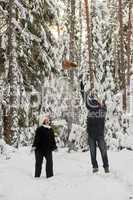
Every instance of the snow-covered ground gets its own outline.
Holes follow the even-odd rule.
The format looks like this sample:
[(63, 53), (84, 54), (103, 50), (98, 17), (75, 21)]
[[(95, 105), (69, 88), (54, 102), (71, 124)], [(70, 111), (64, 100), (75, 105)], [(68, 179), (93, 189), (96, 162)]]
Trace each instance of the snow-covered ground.
[(47, 179), (45, 177), (45, 165), (44, 167), (41, 178), (35, 179), (34, 176), (34, 154), (31, 154), (29, 148), (22, 148), (11, 157), (13, 158), (5, 160), (2, 156), (0, 159), (0, 200), (69, 200), (83, 200), (124, 200), (133, 199), (133, 152), (124, 150), (120, 152), (109, 152), (108, 151), (111, 169), (111, 174), (105, 174), (102, 168), (102, 164), (100, 155), (98, 152), (98, 158), (100, 167), (100, 171), (96, 174), (92, 174), (89, 152), (84, 153), (78, 152), (66, 153), (66, 149), (61, 149), (57, 152), (54, 153), (54, 161), (55, 175), (53, 178)]

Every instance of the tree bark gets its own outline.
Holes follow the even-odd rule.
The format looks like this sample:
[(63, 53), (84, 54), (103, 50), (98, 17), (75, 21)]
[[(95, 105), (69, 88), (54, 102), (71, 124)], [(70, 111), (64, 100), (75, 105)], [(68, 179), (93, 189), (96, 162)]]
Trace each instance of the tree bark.
[[(70, 0), (70, 21), (69, 19), (70, 25), (70, 33), (69, 48), (69, 53), (70, 51), (69, 57), (70, 61), (74, 62), (75, 60), (76, 51), (75, 50), (75, 0)], [(70, 76), (72, 84), (73, 86), (74, 72), (73, 70), (72, 70), (70, 70)]]
[(91, 91), (94, 87), (94, 77), (92, 63), (92, 46), (91, 31), (91, 22), (90, 18), (88, 0), (84, 0), (85, 4), (86, 19), (87, 31), (87, 38), (88, 42), (87, 40), (88, 45), (89, 61), (89, 66), (90, 82), (90, 89)]
[(81, 67), (82, 59), (82, 33), (83, 29), (82, 22), (82, 2), (83, 1), (79, 0), (79, 23), (80, 31), (79, 44), (79, 55), (78, 64), (81, 70), (82, 65)]
[[(10, 145), (14, 145), (16, 147), (18, 146), (17, 142), (18, 132), (18, 90), (17, 92), (18, 84), (18, 76), (17, 63), (16, 44), (16, 35), (15, 24), (14, 24), (16, 19), (15, 18), (15, 1), (13, 0), (9, 0), (9, 18), (8, 37), (8, 58), (9, 66), (8, 79), (10, 87), (9, 101), (10, 109), (9, 114), (8, 112), (9, 122), (9, 126), (7, 123), (6, 125), (8, 128), (8, 135), (6, 132), (8, 139), (6, 140)], [(6, 127), (5, 128), (6, 130)]]
[(132, 17), (132, 0), (129, 0), (129, 11), (128, 22), (128, 26), (127, 41), (127, 53), (128, 63), (127, 78), (128, 90), (130, 87), (130, 83), (131, 69), (131, 42), (132, 28), (132, 19), (131, 21)]
[(69, 46), (70, 44), (69, 48), (70, 52), (70, 60), (73, 61), (74, 61), (75, 55), (75, 0), (71, 0), (71, 6), (70, 4), (71, 8), (70, 21), (70, 41)]
[(119, 12), (118, 10), (119, 14), (119, 18), (120, 30), (119, 29), (120, 37), (120, 63), (121, 67), (120, 65), (121, 79), (121, 88), (123, 91), (123, 110), (126, 111), (126, 106), (127, 108), (126, 101), (126, 81), (125, 72), (126, 68), (125, 70), (124, 55), (124, 40), (123, 25), (123, 17), (122, 0), (119, 0)]
[(2, 106), (3, 92), (3, 81), (1, 77), (0, 78), (0, 139), (2, 139), (2, 134), (3, 136), (2, 132), (3, 128), (3, 115)]

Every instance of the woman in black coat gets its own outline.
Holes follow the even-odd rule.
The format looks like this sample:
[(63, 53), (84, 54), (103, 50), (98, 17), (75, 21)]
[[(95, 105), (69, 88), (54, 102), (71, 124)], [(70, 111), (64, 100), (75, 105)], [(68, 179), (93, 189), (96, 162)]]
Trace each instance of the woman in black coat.
[(36, 130), (36, 132), (34, 140), (32, 147), (34, 150), (35, 148), (35, 161), (36, 159), (35, 168), (35, 177), (40, 177), (42, 168), (43, 159), (45, 156), (46, 162), (46, 177), (48, 178), (53, 176), (53, 164), (52, 151), (56, 150), (57, 148), (55, 140), (54, 133), (53, 129), (49, 126), (49, 120), (46, 116), (43, 122), (42, 126), (38, 127)]

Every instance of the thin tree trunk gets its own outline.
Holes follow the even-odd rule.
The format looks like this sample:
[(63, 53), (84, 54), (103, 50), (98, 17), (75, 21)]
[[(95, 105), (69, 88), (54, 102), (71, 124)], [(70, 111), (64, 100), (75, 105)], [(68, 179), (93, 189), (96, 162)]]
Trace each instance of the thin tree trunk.
[(128, 90), (130, 87), (130, 82), (131, 68), (131, 42), (132, 28), (132, 19), (131, 21), (132, 17), (132, 0), (129, 0), (129, 11), (128, 26), (127, 41), (127, 53), (128, 63), (127, 78)]
[[(70, 51), (69, 57), (70, 61), (73, 61), (74, 63), (75, 59), (75, 53), (76, 55), (75, 46), (75, 0), (70, 0), (70, 9), (71, 7), (70, 16), (70, 21), (69, 19), (70, 27), (70, 34), (69, 49), (69, 53)], [(70, 72), (70, 76), (72, 84), (73, 84), (74, 72), (72, 69)]]
[(82, 2), (83, 1), (79, 0), (79, 23), (80, 31), (79, 44), (79, 57), (78, 64), (81, 70), (82, 65), (81, 67), (82, 59), (82, 33), (83, 29), (82, 31), (83, 28), (82, 23)]
[[(70, 26), (69, 34), (70, 38), (69, 43), (69, 57), (70, 61), (74, 62), (75, 60), (76, 51), (75, 50), (75, 8), (76, 4), (75, 6), (76, 1), (74, 0), (68, 0), (68, 4), (70, 9), (67, 10), (70, 10), (69, 20)], [(74, 112), (72, 102), (73, 95), (74, 89), (74, 73), (73, 69), (71, 69), (69, 74), (71, 85), (72, 90), (71, 95), (70, 103), (68, 103), (68, 107), (69, 113), (67, 117), (68, 134), (66, 138), (68, 142), (69, 138), (71, 132), (73, 120)]]
[(2, 106), (3, 92), (3, 81), (1, 77), (0, 78), (0, 138), (1, 140), (3, 133), (2, 135), (3, 125), (3, 115)]
[(94, 87), (94, 77), (92, 63), (92, 48), (91, 33), (91, 26), (89, 10), (88, 0), (84, 0), (85, 4), (86, 19), (87, 29), (87, 38), (88, 42), (87, 40), (88, 46), (89, 60), (89, 67), (90, 81), (90, 89), (92, 90)]
[(18, 93), (17, 89), (18, 83), (18, 75), (17, 64), (16, 45), (16, 39), (15, 26), (14, 21), (15, 23), (15, 4), (14, 0), (9, 0), (9, 19), (8, 38), (8, 52), (9, 68), (8, 77), (10, 88), (9, 102), (10, 108), (10, 112), (8, 113), (9, 117), (8, 138), (8, 143), (17, 147), (18, 127)]
[(69, 46), (70, 44), (69, 48), (70, 52), (70, 60), (73, 61), (74, 61), (75, 55), (75, 0), (71, 0), (71, 8), (70, 23), (70, 41)]
[(123, 110), (126, 111), (126, 105), (127, 107), (126, 102), (126, 81), (125, 72), (126, 68), (125, 70), (124, 55), (124, 39), (123, 34), (124, 36), (123, 31), (123, 13), (122, 4), (122, 0), (119, 0), (119, 17), (120, 29), (119, 34), (120, 32), (120, 60), (121, 64), (120, 62), (121, 66), (120, 65), (121, 70), (120, 68), (121, 74), (121, 88), (123, 91)]
[[(70, 39), (69, 43), (70, 41), (69, 45), (70, 57), (69, 57), (71, 61), (73, 61), (74, 63), (75, 59), (75, 53), (76, 55), (75, 46), (75, 5), (76, 1), (74, 0), (70, 0), (70, 6), (71, 10), (70, 19)], [(68, 109), (70, 110), (70, 113), (67, 120), (68, 120), (68, 138), (67, 138), (69, 141), (69, 137), (71, 132), (73, 120), (73, 111), (74, 113), (72, 102), (72, 97), (71, 98), (70, 105), (68, 105)], [(71, 97), (72, 96), (73, 96), (74, 78), (74, 72), (72, 69), (70, 72), (71, 83), (72, 91)]]

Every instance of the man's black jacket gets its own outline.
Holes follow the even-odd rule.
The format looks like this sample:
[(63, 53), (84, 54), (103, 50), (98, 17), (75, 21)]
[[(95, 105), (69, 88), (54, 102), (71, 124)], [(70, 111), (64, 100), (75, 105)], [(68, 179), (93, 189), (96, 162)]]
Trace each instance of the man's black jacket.
[(34, 140), (32, 147), (33, 147), (37, 148), (35, 149), (43, 153), (45, 153), (49, 151), (55, 151), (53, 150), (57, 149), (56, 143), (55, 140), (54, 133), (52, 128), (48, 126), (43, 125), (39, 127), (36, 130), (36, 132)]
[(107, 110), (105, 103), (104, 105), (102, 105), (92, 96), (89, 96), (88, 94), (84, 92), (84, 87), (82, 81), (81, 84), (81, 94), (88, 110), (87, 123), (87, 131), (90, 137), (98, 138), (99, 137), (104, 136), (105, 119)]
[(96, 138), (103, 136), (104, 136), (104, 132), (105, 122), (106, 112), (107, 110), (106, 105), (100, 105), (97, 101), (97, 105), (96, 102), (96, 100), (92, 99), (91, 99), (87, 107), (87, 108), (89, 112), (88, 111), (87, 122), (87, 131), (89, 134), (89, 136)]

